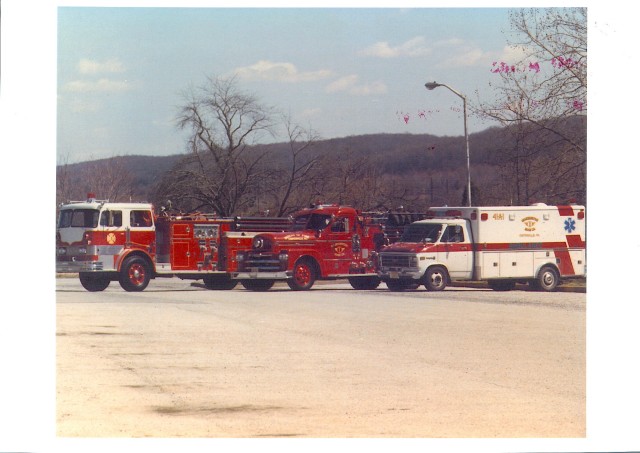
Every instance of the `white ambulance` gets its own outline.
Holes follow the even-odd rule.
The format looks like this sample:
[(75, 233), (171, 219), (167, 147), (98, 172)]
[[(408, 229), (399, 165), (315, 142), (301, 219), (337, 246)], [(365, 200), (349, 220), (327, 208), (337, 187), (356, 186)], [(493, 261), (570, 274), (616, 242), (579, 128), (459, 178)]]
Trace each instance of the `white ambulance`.
[(415, 222), (407, 227), (400, 241), (384, 248), (379, 252), (378, 274), (390, 290), (414, 289), (423, 284), (430, 291), (442, 291), (451, 281), (487, 281), (491, 289), (504, 291), (514, 289), (517, 282), (527, 282), (537, 290), (554, 291), (562, 278), (581, 277), (586, 276), (586, 254), (585, 239), (586, 223), (584, 206), (573, 205), (551, 206), (541, 203), (529, 206), (473, 207), (439, 207), (430, 209), (427, 219)]

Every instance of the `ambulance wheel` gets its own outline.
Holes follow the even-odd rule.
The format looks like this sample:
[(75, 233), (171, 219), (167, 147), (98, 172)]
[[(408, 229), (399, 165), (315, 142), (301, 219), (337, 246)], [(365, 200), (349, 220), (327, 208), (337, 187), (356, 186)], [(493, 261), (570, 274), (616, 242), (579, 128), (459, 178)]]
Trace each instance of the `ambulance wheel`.
[(95, 274), (91, 273), (80, 273), (79, 277), (81, 285), (88, 291), (93, 292), (97, 292), (105, 290), (109, 286), (110, 282), (109, 278), (102, 275)]
[(549, 292), (554, 291), (558, 285), (560, 278), (558, 272), (554, 267), (550, 266), (544, 266), (540, 271), (537, 278), (534, 282), (534, 288), (538, 290)]
[(447, 281), (448, 277), (445, 269), (439, 266), (435, 266), (428, 269), (427, 270), (424, 276), (424, 284), (425, 288), (429, 291), (441, 291), (445, 289), (447, 285)]
[(315, 263), (310, 259), (301, 259), (295, 263), (293, 270), (293, 274), (292, 278), (288, 279), (287, 282), (290, 288), (296, 291), (309, 290), (313, 285), (317, 277), (317, 273)]
[(357, 290), (373, 290), (377, 289), (381, 282), (381, 280), (377, 277), (353, 277), (348, 279), (349, 282), (352, 287)]
[(120, 284), (123, 289), (130, 292), (136, 292), (143, 291), (147, 286), (151, 277), (151, 270), (147, 262), (144, 258), (137, 256), (126, 258), (122, 266), (119, 279)]
[(255, 291), (266, 291), (270, 289), (274, 285), (275, 281), (273, 280), (264, 280), (246, 280), (240, 281), (243, 287), (248, 290)]

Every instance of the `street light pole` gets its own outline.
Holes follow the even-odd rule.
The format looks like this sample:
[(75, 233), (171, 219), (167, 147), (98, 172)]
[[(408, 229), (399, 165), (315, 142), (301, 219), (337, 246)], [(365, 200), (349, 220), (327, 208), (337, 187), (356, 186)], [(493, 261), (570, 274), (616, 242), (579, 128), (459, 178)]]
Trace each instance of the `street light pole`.
[(464, 128), (466, 147), (467, 180), (467, 196), (468, 206), (471, 206), (471, 186), (470, 163), (469, 140), (468, 136), (467, 121), (467, 110), (466, 97), (457, 91), (445, 84), (441, 84), (434, 81), (426, 83), (425, 86), (428, 90), (432, 90), (436, 88), (441, 86), (446, 88), (458, 96), (463, 100)]

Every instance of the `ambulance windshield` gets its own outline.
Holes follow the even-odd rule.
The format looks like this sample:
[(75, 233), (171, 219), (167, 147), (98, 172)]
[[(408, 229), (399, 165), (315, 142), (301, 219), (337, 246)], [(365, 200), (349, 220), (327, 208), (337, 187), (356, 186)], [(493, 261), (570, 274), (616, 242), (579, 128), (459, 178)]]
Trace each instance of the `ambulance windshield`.
[(439, 223), (413, 223), (407, 227), (403, 233), (401, 241), (404, 242), (413, 242), (417, 243), (422, 242), (435, 242), (438, 238), (443, 227), (443, 225)]
[(98, 223), (99, 211), (95, 209), (66, 209), (61, 211), (58, 224), (58, 228), (93, 228), (97, 227)]

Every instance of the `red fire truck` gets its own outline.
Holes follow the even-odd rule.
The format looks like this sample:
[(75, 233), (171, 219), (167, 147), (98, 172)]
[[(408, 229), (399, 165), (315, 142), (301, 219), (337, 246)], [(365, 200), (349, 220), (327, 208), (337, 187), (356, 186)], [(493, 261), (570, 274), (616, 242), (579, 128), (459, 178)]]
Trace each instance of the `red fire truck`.
[(231, 279), (226, 264), (235, 258), (235, 249), (251, 239), (256, 231), (282, 231), (288, 228), (290, 218), (223, 218), (206, 214), (172, 215), (165, 211), (156, 214), (151, 203), (113, 203), (97, 199), (91, 193), (86, 201), (69, 203), (60, 207), (57, 229), (56, 271), (62, 273), (66, 272), (79, 273), (80, 282), (88, 291), (101, 291), (107, 288), (111, 281), (118, 281), (126, 291), (143, 291), (152, 278), (176, 276), (183, 279), (203, 280), (206, 287), (213, 289), (232, 289), (238, 282)]
[[(258, 290), (267, 290), (278, 280), (286, 280), (292, 290), (309, 290), (317, 280), (348, 279), (353, 289), (376, 289), (381, 281), (376, 272), (377, 251), (387, 242), (398, 236), (397, 230), (405, 224), (418, 219), (405, 214), (382, 215), (378, 217), (363, 213), (351, 207), (336, 205), (319, 205), (297, 212), (289, 230), (284, 232), (265, 232), (254, 235), (249, 245), (246, 241), (244, 250), (240, 247), (236, 249), (229, 270), (233, 279), (241, 280), (246, 288)], [(393, 219), (393, 228), (386, 225)]]

